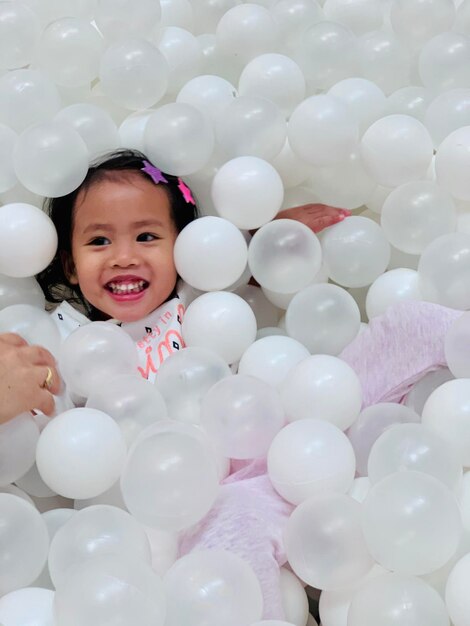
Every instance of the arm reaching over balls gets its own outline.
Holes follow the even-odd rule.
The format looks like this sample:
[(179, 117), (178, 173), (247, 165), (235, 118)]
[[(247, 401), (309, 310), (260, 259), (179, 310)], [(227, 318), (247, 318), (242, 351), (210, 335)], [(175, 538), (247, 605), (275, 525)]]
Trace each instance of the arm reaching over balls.
[(322, 230), (339, 222), (351, 215), (351, 211), (322, 204), (313, 204), (308, 204), (282, 210), (276, 215), (275, 219), (293, 219), (302, 223), (309, 227), (315, 233), (321, 232)]
[(54, 411), (54, 399), (52, 394), (57, 394), (60, 390), (60, 378), (55, 366), (54, 357), (45, 349), (41, 347), (28, 345), (26, 341), (16, 334), (0, 334), (0, 424), (5, 422), (24, 412), (28, 412), (37, 409), (48, 415), (52, 415)]
[(266, 473), (266, 465), (264, 459), (253, 462), (227, 478), (221, 486), (219, 495), (211, 510), (202, 521), (183, 535), (180, 545), (180, 556), (197, 549), (223, 549), (234, 553), (248, 562), (257, 576), (262, 589), (264, 606), (263, 619), (285, 619), (281, 600), (280, 579), (280, 568), (287, 560), (284, 552), (282, 536), (285, 524), (294, 507), (279, 496), (274, 490)]

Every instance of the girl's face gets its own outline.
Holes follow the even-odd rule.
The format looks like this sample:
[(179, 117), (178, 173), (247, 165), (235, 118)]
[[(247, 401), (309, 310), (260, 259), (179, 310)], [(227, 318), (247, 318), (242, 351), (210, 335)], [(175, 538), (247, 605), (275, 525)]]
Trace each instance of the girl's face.
[(177, 274), (173, 258), (173, 247), (178, 233), (171, 217), (170, 201), (162, 187), (137, 175), (131, 175), (121, 182), (110, 179), (93, 184), (86, 192), (78, 195), (74, 210), (74, 219), (72, 235), (72, 263), (69, 281), (73, 284), (78, 284), (86, 300), (106, 316), (126, 322), (142, 319), (167, 300), (176, 285)]

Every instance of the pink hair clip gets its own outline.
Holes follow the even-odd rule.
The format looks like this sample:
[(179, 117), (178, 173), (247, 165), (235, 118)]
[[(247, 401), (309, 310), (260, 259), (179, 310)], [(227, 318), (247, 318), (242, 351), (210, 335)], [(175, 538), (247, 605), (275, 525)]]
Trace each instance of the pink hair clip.
[(196, 203), (189, 187), (185, 184), (181, 178), (178, 178), (178, 187), (180, 190), (186, 203), (192, 204), (195, 205)]

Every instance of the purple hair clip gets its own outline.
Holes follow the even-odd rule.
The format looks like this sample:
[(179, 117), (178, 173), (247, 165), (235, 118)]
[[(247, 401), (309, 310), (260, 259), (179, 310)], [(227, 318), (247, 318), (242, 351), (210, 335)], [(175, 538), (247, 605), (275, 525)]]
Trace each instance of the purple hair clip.
[[(140, 170), (142, 171), (150, 176), (155, 184), (164, 183), (168, 183), (168, 180), (164, 176), (161, 170), (149, 162), (145, 160), (143, 161), (144, 167)], [(186, 203), (196, 205), (194, 198), (190, 189), (183, 181), (181, 178), (178, 178), (178, 187)]]

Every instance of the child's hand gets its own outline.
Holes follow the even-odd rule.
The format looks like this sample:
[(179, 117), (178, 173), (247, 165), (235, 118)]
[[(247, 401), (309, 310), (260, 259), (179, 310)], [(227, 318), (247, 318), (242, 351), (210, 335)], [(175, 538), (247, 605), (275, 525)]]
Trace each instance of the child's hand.
[(343, 220), (347, 217), (351, 215), (351, 211), (345, 209), (341, 209), (322, 204), (308, 204), (283, 210), (278, 213), (274, 219), (294, 219), (306, 225), (316, 234), (326, 228)]
[(48, 415), (52, 415), (54, 411), (54, 399), (52, 394), (59, 393), (61, 384), (54, 358), (47, 350), (39, 346), (31, 346), (17, 334), (0, 334), (0, 425), (22, 413), (37, 409)]

